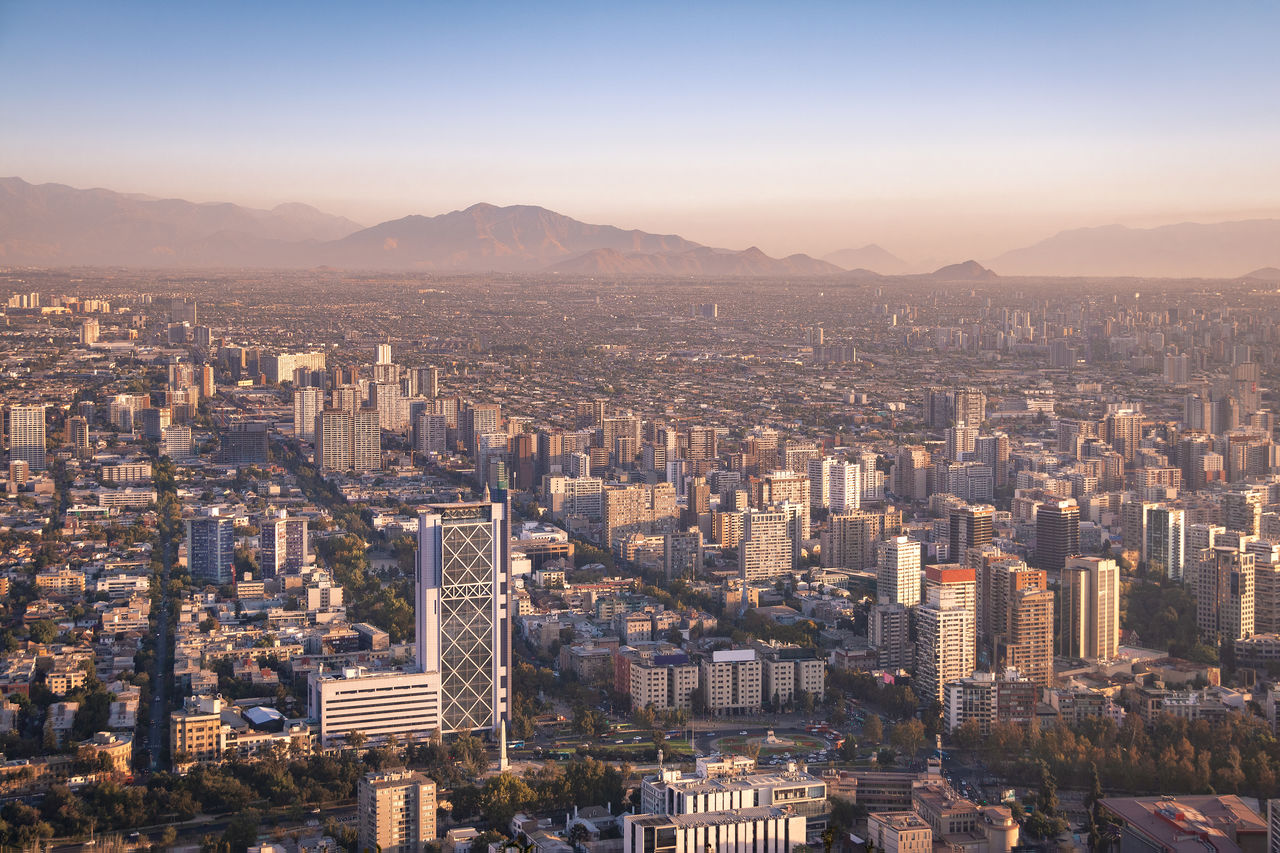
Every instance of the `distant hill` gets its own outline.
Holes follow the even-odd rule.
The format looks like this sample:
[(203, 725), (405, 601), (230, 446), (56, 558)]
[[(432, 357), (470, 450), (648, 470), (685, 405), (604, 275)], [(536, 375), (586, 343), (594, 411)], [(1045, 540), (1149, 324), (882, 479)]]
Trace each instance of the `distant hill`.
[(1183, 277), (1229, 278), (1237, 276), (1240, 269), (1280, 266), (1280, 219), (1258, 219), (1214, 224), (1185, 223), (1148, 229), (1138, 229), (1117, 225), (1064, 231), (1034, 245), (1005, 253), (989, 262), (1006, 275)]
[(923, 277), (935, 279), (941, 281), (986, 281), (998, 278), (996, 273), (973, 260), (969, 260), (964, 262), (945, 266)]
[(0, 178), (0, 263), (46, 265), (98, 264), (103, 265), (168, 266), (205, 258), (220, 263), (230, 256), (275, 257), (276, 244), (336, 240), (361, 229), (358, 223), (299, 204), (283, 204), (266, 211), (225, 203), (201, 203), (124, 194), (103, 189), (79, 189), (52, 183), (34, 185), (17, 178)]
[(569, 274), (594, 275), (745, 276), (814, 276), (838, 274), (843, 271), (837, 266), (800, 254), (776, 260), (754, 247), (738, 252), (700, 246), (688, 250), (665, 253), (623, 253), (613, 249), (597, 249), (577, 257), (549, 266), (548, 271)]
[(885, 275), (897, 275), (909, 272), (909, 264), (876, 244), (870, 244), (859, 248), (843, 249), (824, 256), (822, 260), (851, 271), (857, 269), (872, 271)]
[(478, 203), (466, 209), (432, 217), (410, 216), (373, 226), (325, 246), (318, 256), (332, 266), (437, 270), (475, 270), (521, 272), (540, 271), (550, 265), (600, 249), (624, 253), (648, 254), (687, 251), (700, 245), (674, 235), (658, 235), (604, 225), (587, 224), (540, 207), (523, 205), (504, 207)]
[(563, 273), (614, 275), (812, 276), (840, 274), (841, 268), (800, 254), (775, 260), (754, 247), (741, 252), (707, 247), (680, 237), (585, 223), (538, 206), (480, 204), (436, 216), (409, 216), (368, 227), (300, 204), (283, 204), (271, 210), (257, 210), (230, 204), (197, 204), (177, 199), (157, 199), (98, 189), (82, 190), (56, 184), (33, 185), (17, 178), (0, 179), (0, 264), (45, 266), (102, 265), (157, 267), (244, 267), (381, 269), (453, 272)]
[(1250, 279), (1275, 282), (1280, 282), (1280, 268), (1274, 267), (1265, 267), (1244, 275), (1244, 279)]

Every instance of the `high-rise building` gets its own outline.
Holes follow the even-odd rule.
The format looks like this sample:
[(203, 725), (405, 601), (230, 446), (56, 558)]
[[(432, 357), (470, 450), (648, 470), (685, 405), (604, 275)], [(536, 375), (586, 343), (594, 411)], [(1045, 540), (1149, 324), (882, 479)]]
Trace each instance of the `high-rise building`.
[(945, 683), (968, 677), (975, 669), (976, 655), (975, 599), (976, 593), (975, 570), (950, 563), (925, 567), (925, 602), (916, 609), (917, 629), (915, 691), (922, 701), (943, 701)]
[(1147, 511), (1145, 558), (1149, 574), (1177, 581), (1183, 580), (1185, 575), (1185, 510), (1158, 505)]
[(309, 521), (305, 518), (289, 518), (282, 512), (277, 516), (264, 518), (260, 524), (260, 543), (259, 566), (263, 579), (269, 579), (283, 573), (297, 573), (307, 564), (309, 555)]
[(1247, 535), (1259, 535), (1261, 531), (1261, 518), (1266, 496), (1266, 488), (1261, 489), (1234, 489), (1223, 495), (1222, 504), (1224, 525), (1228, 530), (1237, 531)]
[(1064, 657), (1094, 661), (1113, 661), (1118, 655), (1120, 631), (1120, 599), (1119, 570), (1114, 560), (1097, 557), (1074, 557), (1069, 559), (1060, 576), (1061, 620), (1060, 654)]
[(952, 508), (949, 513), (949, 529), (950, 561), (963, 562), (969, 549), (986, 547), (992, 543), (993, 538), (995, 507), (990, 505), (980, 504)]
[(316, 426), (319, 413), (324, 409), (324, 390), (314, 387), (303, 387), (294, 391), (293, 401), (294, 431), (295, 438), (305, 441), (314, 441), (316, 434)]
[(239, 465), (262, 464), (268, 460), (268, 423), (261, 421), (233, 421), (221, 436), (221, 447), (220, 456), (222, 461), (228, 464)]
[(1225, 545), (1216, 545), (1198, 552), (1195, 570), (1194, 590), (1197, 604), (1197, 622), (1202, 642), (1219, 646), (1250, 637), (1255, 633), (1255, 554)]
[(1038, 505), (1036, 515), (1036, 546), (1035, 551), (1037, 567), (1048, 570), (1060, 570), (1065, 566), (1067, 558), (1080, 554), (1079, 531), (1079, 508), (1074, 499), (1042, 503)]
[(175, 462), (188, 461), (195, 457), (191, 429), (185, 425), (170, 425), (163, 428), (160, 448), (161, 454), (167, 456)]
[(370, 772), (361, 778), (358, 787), (358, 832), (360, 849), (367, 851), (379, 850), (383, 853), (419, 853), (436, 837), (437, 792), (435, 782), (414, 770)]
[(771, 580), (789, 572), (793, 567), (793, 542), (791, 534), (792, 527), (787, 511), (780, 509), (770, 510), (750, 510), (743, 514), (742, 538), (738, 545), (740, 575), (744, 581)]
[(834, 459), (826, 457), (809, 459), (806, 464), (808, 477), (810, 481), (810, 503), (813, 508), (828, 508), (830, 504), (831, 467), (834, 463)]
[(1044, 588), (1022, 587), (1010, 597), (1007, 631), (997, 649), (997, 666), (1016, 669), (1020, 675), (1043, 687), (1051, 686), (1053, 679), (1054, 629), (1054, 592)]
[(1142, 436), (1143, 415), (1131, 409), (1120, 409), (1108, 415), (1104, 421), (1105, 439), (1115, 451), (1121, 454), (1128, 464), (1135, 459)]
[(839, 460), (832, 463), (830, 470), (829, 496), (831, 513), (836, 514), (849, 512), (859, 509), (861, 505), (863, 479), (861, 464), (843, 460)]
[(375, 364), (380, 365), (392, 364), (392, 349), (389, 343), (382, 344), (377, 344), (375, 348)]
[(9, 406), (9, 433), (10, 461), (25, 461), (31, 471), (45, 470), (46, 464), (46, 425), (45, 416), (46, 406), (42, 404)]
[(1003, 487), (1007, 485), (1008, 480), (1010, 453), (1010, 444), (1008, 434), (1001, 432), (988, 436), (979, 436), (975, 441), (974, 451), (976, 460), (989, 468), (993, 472), (994, 487)]
[(910, 669), (914, 664), (914, 649), (910, 641), (910, 623), (911, 609), (899, 603), (887, 604), (881, 603), (873, 606), (869, 614), (868, 625), (868, 644), (877, 651), (877, 666), (887, 669)]
[(881, 511), (861, 510), (830, 516), (827, 527), (820, 535), (821, 564), (825, 567), (865, 570), (874, 568), (878, 565), (877, 544), (882, 537), (897, 535), (902, 525), (901, 511), (891, 506)]
[(322, 410), (317, 425), (315, 459), (322, 471), (365, 471), (381, 469), (381, 432), (377, 411), (369, 409), (335, 409)]
[(921, 579), (922, 547), (920, 543), (905, 536), (895, 536), (880, 543), (878, 549), (877, 582), (876, 590), (877, 602), (881, 604), (898, 603), (910, 608), (921, 601)]
[(447, 425), (445, 416), (424, 411), (418, 415), (415, 422), (414, 441), (414, 450), (421, 455), (436, 456), (444, 454), (447, 449)]
[(187, 519), (186, 547), (189, 572), (194, 580), (225, 586), (233, 581), (235, 536), (233, 519), (218, 515), (215, 508), (209, 515)]
[(66, 437), (68, 442), (77, 458), (86, 458), (91, 455), (89, 423), (87, 418), (81, 415), (74, 415), (67, 419)]
[(497, 404), (471, 404), (460, 410), (458, 427), (468, 454), (474, 456), (476, 452), (478, 435), (499, 432), (501, 421), (501, 406)]
[(691, 426), (688, 430), (686, 458), (691, 461), (714, 461), (717, 457), (717, 437), (715, 429), (709, 426)]
[(956, 425), (945, 428), (944, 434), (946, 459), (953, 461), (970, 461), (974, 457), (979, 429), (975, 426), (970, 426), (964, 423), (957, 423)]
[(509, 714), (513, 663), (511, 645), (511, 581), (507, 550), (507, 524), (504, 503), (476, 502), (432, 505), (419, 516), (417, 567), (416, 658), (420, 670), (439, 673), (441, 694), (440, 729), (445, 732), (496, 729)]

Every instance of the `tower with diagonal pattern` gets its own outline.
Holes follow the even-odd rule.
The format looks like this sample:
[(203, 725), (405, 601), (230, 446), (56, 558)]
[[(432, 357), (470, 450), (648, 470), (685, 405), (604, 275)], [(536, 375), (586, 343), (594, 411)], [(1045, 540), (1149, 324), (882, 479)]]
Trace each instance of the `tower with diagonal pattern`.
[(419, 515), (417, 568), (416, 649), (419, 669), (440, 674), (441, 732), (495, 730), (508, 715), (511, 666), (510, 629), (510, 575), (505, 556), (505, 507), (502, 503), (476, 502), (432, 505)]

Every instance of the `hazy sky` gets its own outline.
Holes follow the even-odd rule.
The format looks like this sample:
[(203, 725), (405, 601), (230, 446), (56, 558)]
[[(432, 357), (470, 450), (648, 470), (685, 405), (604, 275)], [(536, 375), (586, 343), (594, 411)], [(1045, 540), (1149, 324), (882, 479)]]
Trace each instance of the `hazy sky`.
[(1269, 2), (1036, 2), (542, 3), (86, 2), (0, 0), (0, 173), (32, 180), (260, 206), (300, 200), (368, 224), (410, 213), (436, 214), (478, 202), (540, 204), (581, 219), (671, 233), (714, 245), (816, 254), (875, 241), (913, 261), (984, 258), (1066, 227), (1121, 222), (1142, 225), (1280, 214), (1280, 74), (1275, 63), (1280, 4)]

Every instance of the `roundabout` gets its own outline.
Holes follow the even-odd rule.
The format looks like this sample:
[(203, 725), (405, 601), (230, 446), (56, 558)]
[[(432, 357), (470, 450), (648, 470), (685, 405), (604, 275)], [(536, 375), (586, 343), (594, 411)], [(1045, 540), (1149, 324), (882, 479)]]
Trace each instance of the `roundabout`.
[(749, 754), (755, 747), (759, 747), (758, 760), (778, 758), (788, 758), (802, 762), (807, 760), (807, 756), (830, 749), (828, 742), (821, 738), (809, 734), (789, 732), (777, 735), (771, 730), (765, 733), (744, 735), (734, 734), (714, 739), (710, 744), (713, 751), (723, 754)]

